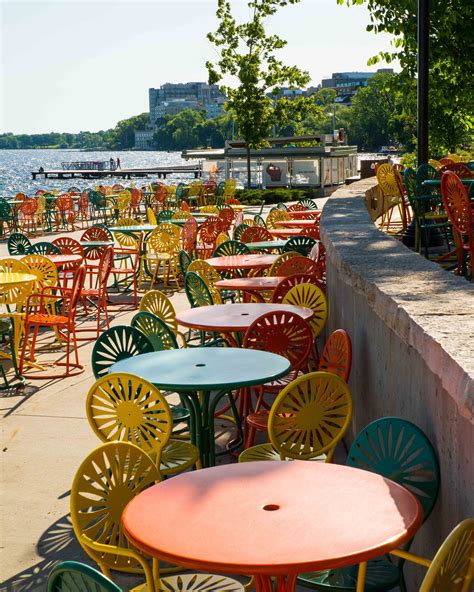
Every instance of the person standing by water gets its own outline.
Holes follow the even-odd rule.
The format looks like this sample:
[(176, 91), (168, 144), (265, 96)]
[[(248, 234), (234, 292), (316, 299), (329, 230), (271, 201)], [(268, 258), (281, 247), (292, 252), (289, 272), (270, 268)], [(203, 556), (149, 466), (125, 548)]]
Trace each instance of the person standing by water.
[(113, 158), (111, 156), (109, 163), (110, 161), (110, 171), (115, 170), (115, 162)]
[(121, 167), (120, 159), (117, 156), (116, 163), (116, 169), (120, 169)]

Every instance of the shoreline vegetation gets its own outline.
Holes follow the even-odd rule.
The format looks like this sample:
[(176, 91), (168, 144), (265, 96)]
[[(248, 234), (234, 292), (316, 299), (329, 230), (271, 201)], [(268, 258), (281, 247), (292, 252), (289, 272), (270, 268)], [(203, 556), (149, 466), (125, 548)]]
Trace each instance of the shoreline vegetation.
[[(360, 152), (378, 152), (382, 146), (395, 146), (405, 153), (414, 152), (416, 144), (416, 85), (414, 81), (407, 83), (398, 73), (377, 73), (369, 81), (367, 87), (360, 88), (353, 98), (351, 107), (335, 103), (336, 94), (333, 89), (321, 89), (314, 94), (315, 102), (321, 108), (299, 121), (294, 120), (273, 130), (277, 136), (332, 134), (334, 128), (343, 128), (347, 133), (350, 144), (357, 145)], [(112, 129), (104, 131), (71, 133), (21, 134), (6, 133), (0, 134), (0, 149), (71, 149), (87, 151), (115, 151), (134, 150), (136, 131), (144, 130), (149, 123), (149, 113), (145, 113), (121, 121)], [(231, 111), (212, 119), (206, 119), (205, 112), (188, 109), (172, 116), (167, 116), (156, 122), (153, 151), (177, 151), (210, 147), (223, 148), (226, 139), (239, 138), (238, 120)], [(453, 150), (446, 142), (432, 143), (430, 152), (433, 158)], [(469, 149), (470, 139), (468, 133), (461, 133), (458, 128), (457, 150), (462, 146)]]

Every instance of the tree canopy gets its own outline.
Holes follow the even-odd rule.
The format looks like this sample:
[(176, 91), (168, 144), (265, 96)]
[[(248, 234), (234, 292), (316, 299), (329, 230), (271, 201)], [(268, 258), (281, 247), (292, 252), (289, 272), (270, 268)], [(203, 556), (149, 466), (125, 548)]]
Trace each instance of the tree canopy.
[[(463, 143), (471, 141), (474, 124), (474, 100), (472, 90), (472, 84), (474, 64), (474, 36), (471, 31), (474, 18), (474, 3), (470, 0), (432, 0), (430, 4), (430, 71), (429, 116), (430, 152), (435, 156), (458, 149)], [(417, 0), (336, 0), (340, 4), (366, 4), (369, 10), (371, 22), (366, 29), (377, 33), (387, 33), (393, 36), (392, 51), (383, 51), (369, 60), (369, 64), (374, 64), (381, 60), (389, 62), (398, 59), (402, 69), (401, 76), (407, 85), (415, 79), (417, 67)]]
[(306, 86), (310, 79), (308, 72), (302, 71), (296, 66), (288, 66), (276, 58), (275, 53), (286, 45), (286, 41), (277, 35), (266, 33), (265, 21), (283, 7), (297, 3), (301, 0), (248, 0), (247, 4), (251, 14), (250, 21), (238, 23), (232, 13), (230, 0), (218, 0), (217, 16), (219, 25), (216, 31), (208, 34), (208, 39), (216, 46), (219, 56), (215, 64), (208, 61), (206, 65), (209, 75), (209, 84), (220, 83), (223, 78), (230, 78), (231, 82), (227, 85), (221, 85), (221, 91), (229, 98), (225, 108), (234, 115), (241, 136), (246, 142), (247, 158), (248, 185), (250, 185), (250, 149), (263, 146), (273, 126), (287, 123), (290, 117), (285, 108), (291, 109), (294, 116), (304, 117), (305, 113), (316, 110), (314, 100), (301, 97), (296, 110), (292, 101), (277, 100), (281, 87), (288, 86), (293, 88)]

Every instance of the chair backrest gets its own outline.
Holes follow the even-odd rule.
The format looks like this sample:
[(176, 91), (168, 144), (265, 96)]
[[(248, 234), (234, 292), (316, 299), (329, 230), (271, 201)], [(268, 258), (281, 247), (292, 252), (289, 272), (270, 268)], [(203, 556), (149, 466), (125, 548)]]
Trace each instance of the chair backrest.
[(243, 347), (271, 352), (287, 358), (291, 364), (293, 371), (297, 371), (305, 365), (312, 348), (312, 333), (309, 324), (297, 314), (286, 311), (274, 311), (262, 315), (255, 320), (246, 331), (243, 342)]
[(158, 213), (157, 219), (159, 224), (163, 222), (168, 221), (172, 219), (174, 213), (173, 210), (163, 210)]
[(295, 274), (288, 276), (281, 280), (273, 292), (272, 297), (272, 302), (281, 304), (284, 298), (291, 288), (297, 285), (306, 283), (309, 284), (315, 284), (322, 289), (322, 287), (314, 277), (314, 276), (307, 274)]
[(160, 351), (174, 349), (178, 349), (178, 346), (175, 334), (172, 331), (159, 317), (150, 312), (142, 311), (144, 312), (138, 312), (132, 319), (131, 326), (141, 331), (149, 340), (152, 344), (155, 351)]
[(283, 299), (283, 303), (309, 308), (313, 311), (314, 315), (309, 322), (312, 328), (314, 338), (316, 338), (324, 327), (327, 319), (327, 301), (323, 291), (316, 284), (301, 283), (296, 285), (287, 292)]
[(308, 209), (317, 210), (318, 208), (317, 203), (313, 200), (309, 198), (304, 198), (300, 200), (297, 202), (301, 205), (302, 205)]
[(241, 235), (240, 240), (244, 243), (251, 243), (255, 242), (268, 241), (272, 240), (272, 236), (265, 227), (259, 225), (245, 228)]
[(102, 242), (110, 240), (110, 236), (105, 229), (98, 225), (94, 225), (87, 229), (85, 231), (81, 236), (80, 241), (94, 242), (98, 241)]
[(178, 254), (178, 262), (181, 274), (184, 276), (184, 275), (188, 269), (189, 266), (193, 260), (189, 254), (184, 250), (180, 250)]
[(81, 244), (76, 240), (68, 236), (64, 236), (56, 238), (51, 242), (59, 248), (62, 254), (73, 254), (77, 255), (84, 256), (84, 250)]
[(188, 211), (183, 210), (179, 210), (175, 212), (174, 211), (172, 218), (172, 220), (186, 220), (191, 217), (192, 217), (192, 214)]
[(319, 279), (320, 269), (317, 263), (305, 256), (296, 256), (284, 261), (280, 266), (278, 270), (278, 276), (288, 276), (298, 274), (306, 274), (314, 276)]
[(395, 417), (385, 417), (374, 421), (365, 427), (356, 437), (348, 453), (346, 464), (382, 475), (396, 482), (410, 490), (419, 500), (423, 508), (425, 521), (429, 515), (437, 498), (440, 481), (439, 465), (436, 454), (430, 442), (422, 430), (408, 420)]
[(152, 208), (148, 207), (147, 210), (147, 220), (149, 224), (156, 226), (158, 225), (158, 222), (155, 214)]
[(161, 319), (172, 331), (176, 335), (178, 329), (178, 325), (176, 319), (176, 312), (174, 306), (166, 295), (162, 292), (158, 290), (148, 290), (143, 296), (140, 302), (139, 309), (140, 312), (146, 311), (152, 313)]
[[(253, 218), (253, 220), (255, 224), (261, 227), (266, 228), (266, 224), (265, 221), (261, 215), (262, 214), (255, 214)], [(262, 206), (261, 210), (263, 210), (263, 206), (264, 202), (262, 200)]]
[(60, 255), (61, 251), (59, 247), (52, 243), (43, 241), (31, 245), (28, 250), (28, 254), (54, 255)]
[(474, 174), (465, 163), (459, 162), (455, 162), (455, 163), (442, 166), (438, 173), (442, 174), (445, 172), (450, 171), (456, 174), (459, 178), (464, 179), (473, 178)]
[(385, 197), (399, 196), (399, 192), (393, 172), (393, 166), (390, 164), (381, 164), (377, 169), (376, 174), (377, 180), (380, 187)]
[(185, 276), (184, 281), (185, 293), (192, 308), (203, 306), (214, 305), (214, 300), (210, 291), (205, 282), (197, 273), (188, 271)]
[(47, 592), (123, 592), (121, 588), (100, 572), (93, 568), (85, 564), (73, 561), (65, 561), (58, 564), (53, 568), (48, 577), (47, 588)]
[(306, 211), (308, 208), (302, 204), (298, 202), (296, 204), (290, 205), (287, 209), (287, 211), (291, 212), (302, 211)]
[(223, 244), (224, 243), (230, 240), (230, 238), (227, 232), (220, 232), (216, 239), (216, 248)]
[(213, 257), (230, 256), (235, 255), (250, 254), (251, 252), (249, 248), (242, 242), (235, 240), (230, 240), (223, 243), (215, 249)]
[(219, 290), (215, 287), (215, 283), (221, 279), (221, 277), (217, 271), (206, 261), (201, 259), (197, 259), (190, 264), (187, 271), (197, 273), (199, 276), (205, 283), (212, 297), (214, 304), (221, 304), (222, 302)]
[(295, 251), (299, 253), (304, 256), (307, 256), (316, 242), (318, 242), (314, 238), (304, 235), (297, 235), (289, 238), (284, 248), (284, 251)]
[(107, 247), (102, 250), (100, 256), (100, 260), (98, 268), (98, 285), (99, 289), (104, 291), (107, 289), (108, 279), (111, 272), (112, 267), (113, 263), (113, 256), (114, 252), (112, 247)]
[(280, 254), (270, 267), (268, 272), (268, 276), (279, 276), (279, 269), (282, 264), (287, 260), (293, 257), (301, 256), (297, 251), (291, 251)]
[(154, 351), (153, 345), (147, 337), (139, 330), (133, 327), (118, 325), (110, 328), (101, 333), (95, 342), (92, 354), (92, 368), (95, 378), (101, 377), (107, 374), (110, 367), (115, 363), (124, 359), (146, 353), (150, 353)]
[(444, 206), (452, 224), (459, 233), (467, 235), (472, 239), (473, 233), (473, 212), (471, 203), (466, 189), (457, 175), (454, 172), (448, 171), (443, 174), (441, 181), (441, 190)]
[(176, 252), (179, 247), (179, 239), (171, 235), (167, 232), (161, 230), (161, 226), (159, 225), (156, 230), (151, 233), (146, 242), (148, 249), (154, 251), (156, 254), (163, 253), (171, 254)]
[(347, 382), (348, 382), (350, 374), (352, 361), (352, 346), (350, 338), (347, 332), (341, 328), (331, 333), (326, 342), (319, 360), (318, 370), (323, 371), (330, 372), (337, 375)]
[(45, 256), (36, 254), (27, 255), (20, 260), (26, 265), (27, 265), (31, 273), (35, 275), (38, 279), (34, 282), (33, 293), (40, 293), (43, 287), (53, 287), (58, 285), (58, 272), (55, 264)]
[(420, 592), (471, 592), (474, 579), (474, 518), (468, 518), (459, 523), (451, 532), (440, 547), (432, 561), (420, 587)]
[(30, 249), (31, 243), (27, 237), (27, 236), (21, 233), (15, 232), (10, 235), (7, 242), (8, 251), (10, 255), (23, 255), (27, 254), (29, 247)]
[(308, 460), (327, 454), (326, 462), (330, 462), (337, 444), (343, 437), (350, 423), (352, 412), (352, 396), (347, 383), (337, 376), (326, 372), (313, 372), (295, 379), (282, 390), (273, 403), (269, 415), (268, 427), (270, 442), (282, 459), (289, 458)]
[[(147, 453), (132, 443), (115, 441), (103, 444), (90, 453), (81, 464), (74, 478), (71, 490), (70, 505), (72, 523), (75, 534), (85, 551), (100, 565), (116, 570), (138, 572), (144, 563), (128, 541), (122, 529), (121, 516), (128, 503), (143, 490), (160, 481), (160, 474), (156, 466)], [(117, 547), (122, 550), (120, 556), (114, 552)], [(110, 553), (103, 551), (110, 546)]]
[(111, 441), (119, 441), (130, 442), (136, 445), (152, 457), (157, 467), (160, 466), (162, 449), (170, 439), (173, 427), (173, 419), (171, 411), (166, 399), (156, 387), (141, 377), (126, 373), (111, 373), (99, 379), (90, 389), (86, 401), (86, 410), (89, 424), (98, 438), (104, 442)]
[(291, 218), (289, 214), (284, 210), (282, 210), (275, 208), (269, 211), (266, 221), (267, 228), (272, 229), (277, 229), (277, 222), (281, 221), (290, 220)]
[(251, 227), (247, 224), (242, 223), (238, 224), (236, 220), (236, 225), (233, 232), (233, 236), (234, 240), (242, 241), (242, 236), (243, 232), (249, 228)]
[(181, 236), (182, 244), (184, 251), (190, 252), (195, 250), (198, 231), (198, 224), (195, 218), (191, 217), (186, 220), (183, 226)]
[(215, 242), (219, 233), (220, 233), (222, 228), (222, 224), (220, 218), (216, 216), (210, 216), (203, 222), (199, 230), (198, 235), (203, 245), (210, 246), (208, 247), (214, 248)]
[(225, 207), (220, 209), (218, 215), (221, 220), (221, 229), (225, 232), (229, 231), (232, 225), (234, 218), (234, 213), (231, 207)]

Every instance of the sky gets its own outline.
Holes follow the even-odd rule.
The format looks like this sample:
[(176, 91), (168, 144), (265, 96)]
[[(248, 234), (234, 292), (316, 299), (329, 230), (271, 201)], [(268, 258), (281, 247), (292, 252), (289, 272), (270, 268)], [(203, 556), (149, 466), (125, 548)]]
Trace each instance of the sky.
[[(216, 51), (206, 37), (207, 33), (216, 29), (218, 23), (215, 14), (218, 0), (150, 0), (146, 1), (88, 0), (25, 1), (21, 0), (0, 0), (0, 88), (0, 132), (25, 133), (70, 132), (107, 130), (120, 120), (148, 111), (148, 87), (156, 88), (166, 82), (207, 81), (205, 61), (217, 59)], [(299, 4), (285, 7), (267, 21), (267, 30), (282, 36), (289, 43), (277, 56), (287, 64), (296, 65), (309, 72), (315, 86), (334, 72), (347, 71), (375, 71), (377, 67), (366, 67), (367, 59), (381, 50), (389, 48), (389, 38), (364, 31), (370, 17), (365, 6), (338, 6), (335, 0), (302, 0)], [(245, 0), (231, 0), (237, 17), (248, 17), (248, 8)]]

